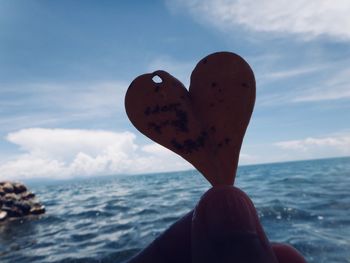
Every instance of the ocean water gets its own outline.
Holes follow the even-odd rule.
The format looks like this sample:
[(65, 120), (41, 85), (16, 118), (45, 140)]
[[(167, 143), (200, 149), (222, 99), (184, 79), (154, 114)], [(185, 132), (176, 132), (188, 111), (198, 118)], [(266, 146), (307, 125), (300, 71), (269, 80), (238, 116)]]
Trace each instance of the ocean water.
[[(24, 262), (124, 262), (144, 247), (171, 224), (193, 208), (200, 197), (210, 186), (197, 171), (171, 173), (127, 176), (117, 176), (51, 183), (32, 183), (31, 188), (46, 206), (48, 212), (39, 218), (28, 218), (0, 224), (0, 262)], [(245, 191), (253, 200), (257, 208), (263, 225), (270, 240), (292, 244), (307, 258), (308, 262), (346, 263), (350, 261), (350, 158), (330, 159), (239, 167), (236, 185)]]

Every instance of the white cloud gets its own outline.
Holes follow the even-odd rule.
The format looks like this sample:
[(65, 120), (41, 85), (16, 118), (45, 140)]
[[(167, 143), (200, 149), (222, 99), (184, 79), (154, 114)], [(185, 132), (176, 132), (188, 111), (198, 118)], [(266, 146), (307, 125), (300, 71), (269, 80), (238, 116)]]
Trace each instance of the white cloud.
[(286, 79), (290, 78), (299, 77), (313, 73), (318, 72), (326, 67), (323, 65), (319, 66), (311, 66), (305, 67), (293, 68), (285, 70), (275, 71), (271, 71), (263, 73), (258, 76), (261, 80), (265, 82), (268, 81), (273, 81), (282, 79)]
[(34, 129), (24, 129), (17, 132), (11, 133), (7, 136), (8, 141), (18, 145), (23, 152), (23, 154), (13, 157), (12, 159), (0, 164), (0, 180), (39, 178), (55, 178), (57, 179), (97, 175), (133, 173), (143, 173), (169, 171), (188, 169), (192, 167), (189, 164), (175, 154), (161, 146), (155, 144), (151, 144), (144, 146), (140, 146), (135, 143), (136, 138), (135, 134), (128, 132), (117, 133), (108, 131), (90, 130), (50, 129), (32, 128)]
[(244, 165), (257, 163), (259, 160), (259, 158), (255, 155), (244, 153), (240, 153), (239, 160), (239, 165)]
[[(136, 135), (130, 132), (124, 132), (118, 133), (109, 131), (97, 130), (57, 129), (32, 128), (21, 130), (8, 134), (7, 139), (10, 142), (19, 146), (22, 153), (7, 160), (0, 163), (0, 180), (23, 180), (31, 178), (41, 178), (62, 179), (114, 174), (127, 174), (161, 172), (185, 170), (193, 168), (190, 164), (174, 153), (159, 144), (154, 143), (143, 145), (136, 144)], [(240, 159), (241, 164), (251, 163), (255, 161), (255, 157), (247, 154), (241, 154)]]
[(158, 144), (154, 143), (150, 144), (148, 144), (144, 146), (142, 146), (141, 150), (147, 153), (152, 154), (159, 156), (161, 155), (165, 155), (169, 154), (170, 151), (166, 148)]
[[(257, 97), (257, 104), (266, 106), (283, 104), (288, 103), (313, 102), (317, 102), (335, 100), (346, 100), (350, 99), (350, 69), (348, 61), (337, 63), (330, 63), (317, 66), (304, 67), (298, 67), (283, 71), (267, 71), (261, 73), (257, 72), (257, 77), (258, 93), (261, 89), (265, 91)], [(284, 82), (288, 85), (283, 85)]]
[(25, 129), (8, 135), (7, 140), (20, 146), (23, 151), (31, 153), (36, 156), (52, 158), (58, 159), (59, 161), (68, 160), (72, 160), (82, 150), (90, 156), (96, 156), (103, 150), (109, 149), (109, 147), (115, 148), (127, 153), (134, 151), (136, 147), (133, 143), (135, 135), (128, 133), (116, 133), (105, 131), (74, 130), (64, 129), (49, 129), (33, 128), (31, 129)]
[(346, 69), (339, 70), (327, 79), (326, 80), (322, 80), (320, 84), (315, 87), (307, 89), (293, 99), (294, 102), (323, 101), (322, 100), (346, 99), (350, 98), (350, 68), (344, 68)]
[(344, 156), (350, 155), (350, 134), (336, 134), (331, 136), (319, 137), (310, 137), (298, 140), (293, 140), (283, 141), (275, 143), (275, 145), (283, 150), (295, 159), (316, 158)]
[(317, 101), (330, 100), (345, 99), (349, 99), (350, 97), (350, 86), (348, 85), (340, 85), (342, 86), (337, 86), (333, 87), (327, 86), (322, 89), (310, 89), (303, 93), (293, 99), (293, 102), (308, 102)]
[(300, 34), (306, 38), (310, 38), (322, 35), (327, 35), (336, 38), (350, 40), (350, 15), (350, 2), (346, 0), (336, 0), (332, 1), (326, 0), (262, 0), (258, 1), (252, 0), (176, 0), (168, 2), (171, 7), (184, 7), (188, 9), (191, 14), (203, 21), (220, 29), (225, 30), (229, 29), (237, 25), (241, 25), (255, 31)]

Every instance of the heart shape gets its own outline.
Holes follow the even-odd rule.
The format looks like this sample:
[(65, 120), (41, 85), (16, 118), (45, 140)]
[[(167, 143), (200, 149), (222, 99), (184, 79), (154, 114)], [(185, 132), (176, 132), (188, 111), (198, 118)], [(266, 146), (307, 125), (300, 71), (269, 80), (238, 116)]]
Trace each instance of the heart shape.
[[(196, 66), (192, 73), (190, 86), (188, 91), (181, 82), (165, 71), (157, 71), (137, 77), (130, 85), (126, 93), (125, 102), (126, 111), (130, 120), (138, 130), (156, 142), (177, 153), (199, 170), (212, 185), (233, 185), (237, 168), (240, 150), (245, 132), (247, 127), (254, 107), (255, 97), (255, 80), (253, 72), (245, 60), (236, 54), (228, 52), (217, 52), (202, 59)], [(153, 80), (156, 75), (162, 80), (159, 84)]]

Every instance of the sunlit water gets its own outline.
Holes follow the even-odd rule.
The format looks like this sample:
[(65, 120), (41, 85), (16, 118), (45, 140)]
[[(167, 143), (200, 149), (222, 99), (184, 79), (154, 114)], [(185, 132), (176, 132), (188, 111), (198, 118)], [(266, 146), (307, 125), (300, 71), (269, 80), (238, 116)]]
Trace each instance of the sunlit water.
[[(143, 248), (166, 228), (195, 206), (201, 195), (209, 188), (209, 184), (195, 171), (173, 173), (126, 176), (118, 176), (61, 182), (57, 183), (34, 184), (30, 185), (41, 201), (46, 205), (47, 213), (39, 219), (26, 219), (0, 224), (0, 262), (123, 262)], [(311, 262), (343, 263), (350, 261), (350, 158), (333, 159), (250, 166), (246, 166), (239, 169), (236, 185), (248, 193), (253, 200), (259, 212), (261, 220), (270, 240), (292, 244)]]

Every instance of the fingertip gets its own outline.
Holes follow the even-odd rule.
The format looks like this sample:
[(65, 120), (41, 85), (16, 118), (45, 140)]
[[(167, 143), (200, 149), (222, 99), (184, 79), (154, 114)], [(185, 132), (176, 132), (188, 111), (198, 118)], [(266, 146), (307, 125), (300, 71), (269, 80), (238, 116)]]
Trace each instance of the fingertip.
[(195, 208), (193, 218), (192, 220), (196, 227), (200, 226), (202, 231), (204, 231), (212, 237), (218, 234), (228, 234), (231, 230), (235, 232), (256, 232), (256, 228), (252, 210), (245, 198), (242, 197), (242, 193), (236, 187), (226, 186), (216, 186), (207, 191), (203, 196)]
[(179, 262), (186, 263), (191, 263), (191, 222), (193, 215), (193, 211), (191, 211), (172, 225), (159, 236), (150, 244), (127, 262), (128, 263), (175, 263)]
[(279, 263), (306, 263), (306, 261), (299, 251), (297, 250), (293, 247), (287, 244), (284, 244), (274, 243), (271, 245), (275, 255), (276, 256)]
[(199, 262), (203, 263), (208, 262), (263, 262), (267, 263), (276, 262), (272, 249), (266, 238), (262, 234), (255, 208), (247, 195), (239, 189), (232, 186), (215, 186), (204, 194), (194, 211), (194, 215), (192, 221), (192, 262)]

